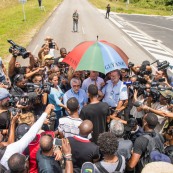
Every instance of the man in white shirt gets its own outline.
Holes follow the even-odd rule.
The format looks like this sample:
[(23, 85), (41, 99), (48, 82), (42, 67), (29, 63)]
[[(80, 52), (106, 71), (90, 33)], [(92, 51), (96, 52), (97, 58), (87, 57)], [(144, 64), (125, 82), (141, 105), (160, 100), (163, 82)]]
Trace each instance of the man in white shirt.
[(82, 122), (82, 121), (79, 117), (78, 111), (79, 109), (79, 104), (78, 100), (74, 97), (70, 98), (67, 102), (67, 108), (69, 109), (68, 114), (69, 112), (69, 116), (65, 117), (59, 119), (59, 123), (58, 130), (61, 138), (65, 137), (65, 138), (74, 136), (75, 135), (79, 135), (79, 128), (78, 128)]

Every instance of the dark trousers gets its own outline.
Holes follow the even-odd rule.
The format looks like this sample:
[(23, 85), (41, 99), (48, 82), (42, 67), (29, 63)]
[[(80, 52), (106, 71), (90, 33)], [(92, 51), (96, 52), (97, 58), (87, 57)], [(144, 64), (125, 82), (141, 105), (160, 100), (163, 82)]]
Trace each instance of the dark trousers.
[(106, 18), (109, 18), (109, 13), (111, 12), (106, 12)]
[(42, 4), (42, 0), (38, 0), (39, 6), (40, 8)]
[(78, 21), (73, 20), (73, 30), (74, 32), (78, 32)]

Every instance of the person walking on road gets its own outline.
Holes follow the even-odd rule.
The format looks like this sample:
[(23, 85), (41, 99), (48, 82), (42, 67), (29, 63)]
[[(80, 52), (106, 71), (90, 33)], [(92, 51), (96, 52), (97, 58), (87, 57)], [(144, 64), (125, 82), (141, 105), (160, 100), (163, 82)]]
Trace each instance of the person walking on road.
[(111, 10), (110, 4), (108, 4), (106, 8), (106, 17), (104, 18), (109, 18), (110, 8)]
[(79, 15), (76, 9), (75, 12), (74, 11), (72, 18), (73, 16), (73, 32), (78, 32), (78, 25)]
[(42, 5), (42, 0), (38, 0), (39, 5), (40, 9)]

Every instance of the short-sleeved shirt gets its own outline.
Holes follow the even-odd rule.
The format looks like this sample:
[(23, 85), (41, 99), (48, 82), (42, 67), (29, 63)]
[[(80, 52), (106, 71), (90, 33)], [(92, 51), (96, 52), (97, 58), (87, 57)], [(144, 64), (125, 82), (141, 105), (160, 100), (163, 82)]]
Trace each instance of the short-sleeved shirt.
[(58, 111), (62, 109), (59, 105), (60, 104), (61, 104), (60, 98), (61, 99), (63, 97), (63, 93), (59, 86), (58, 85), (56, 90), (56, 88), (51, 88), (50, 94), (48, 95), (49, 101), (49, 103), (54, 105), (55, 106), (55, 110)]
[(65, 138), (67, 137), (71, 137), (75, 135), (79, 135), (79, 128), (78, 128), (82, 122), (83, 121), (79, 118), (73, 118), (69, 116), (65, 117), (59, 119), (59, 123), (58, 130), (63, 133), (63, 134)]
[(93, 80), (89, 77), (83, 81), (82, 85), (82, 89), (84, 89), (87, 94), (89, 85), (93, 84), (96, 85), (97, 85), (97, 86), (100, 91), (101, 87), (101, 83), (105, 82), (104, 81), (101, 77), (97, 77), (97, 80)]
[(107, 116), (111, 115), (110, 114), (110, 110), (109, 107), (107, 103), (99, 102), (97, 103), (92, 103), (87, 105), (83, 107), (80, 113), (80, 118), (83, 120), (88, 120), (92, 121), (93, 125), (92, 142), (98, 143), (97, 142), (97, 141), (99, 134), (105, 132), (106, 130), (106, 124)]
[(102, 101), (105, 102), (107, 102), (109, 106), (114, 107), (116, 107), (117, 106), (119, 101), (122, 100), (126, 100), (128, 99), (127, 86), (123, 84), (123, 83), (120, 79), (119, 81), (114, 87), (113, 84), (111, 80), (109, 80), (106, 85), (102, 90), (102, 91), (104, 95), (104, 97)]
[[(114, 172), (118, 165), (119, 161), (118, 161), (114, 163), (105, 162), (104, 160), (102, 161), (100, 161), (100, 163), (107, 171), (111, 173), (112, 172)], [(124, 156), (119, 156), (122, 157), (122, 164), (119, 172), (124, 173), (126, 164)], [(94, 164), (95, 169), (95, 173), (101, 173), (97, 168)]]
[(74, 97), (78, 100), (80, 108), (79, 109), (79, 113), (80, 111), (84, 105), (85, 104), (88, 102), (87, 94), (86, 93), (83, 89), (79, 89), (78, 93), (76, 93), (71, 89), (69, 90), (64, 94), (63, 99), (64, 104), (66, 105), (68, 100), (69, 99), (73, 97)]
[(83, 163), (88, 162), (93, 162), (94, 159), (98, 159), (99, 157), (99, 147), (88, 139), (80, 136), (75, 136), (71, 137), (68, 137), (71, 148), (73, 160), (73, 167), (76, 168), (81, 168)]
[[(165, 117), (155, 114), (158, 118), (158, 122), (159, 122), (155, 128), (155, 131), (158, 133), (162, 133), (162, 131), (167, 119), (169, 118), (167, 117)], [(152, 104), (151, 108), (152, 108), (156, 110), (162, 110), (160, 111), (170, 112), (167, 107), (167, 105), (161, 105), (160, 102), (154, 102), (156, 103)]]

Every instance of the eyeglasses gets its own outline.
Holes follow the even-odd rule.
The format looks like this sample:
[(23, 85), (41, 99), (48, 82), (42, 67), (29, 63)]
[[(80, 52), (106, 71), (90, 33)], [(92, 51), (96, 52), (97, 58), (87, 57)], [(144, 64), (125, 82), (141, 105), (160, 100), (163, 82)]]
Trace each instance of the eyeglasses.
[(80, 87), (80, 85), (73, 85), (73, 87)]

